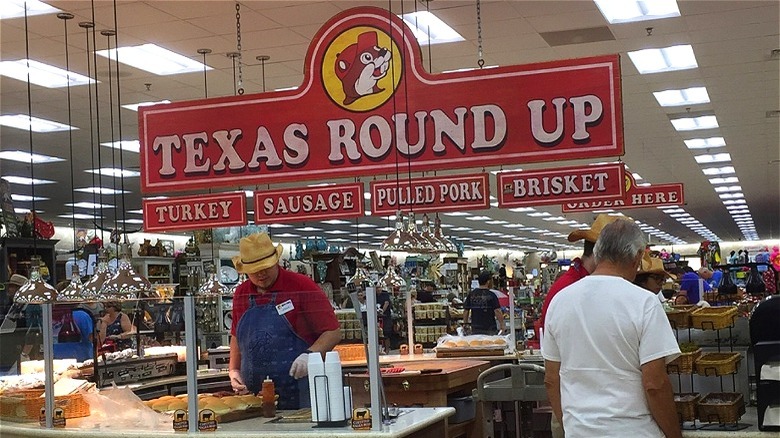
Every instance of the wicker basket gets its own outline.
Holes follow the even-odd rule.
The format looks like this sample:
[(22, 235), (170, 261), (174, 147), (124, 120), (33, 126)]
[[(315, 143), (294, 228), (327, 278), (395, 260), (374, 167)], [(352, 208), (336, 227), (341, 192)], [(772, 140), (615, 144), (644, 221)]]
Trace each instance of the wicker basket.
[[(45, 400), (42, 396), (44, 391), (41, 389), (32, 389), (30, 390), (21, 390), (3, 393), (0, 397), (0, 418), (13, 421), (38, 421), (41, 410), (44, 406)], [(89, 405), (80, 394), (71, 394), (69, 395), (55, 397), (55, 408), (63, 408), (63, 414), (66, 419), (84, 417), (91, 415)]]
[(691, 323), (694, 328), (705, 330), (716, 330), (726, 328), (732, 326), (737, 315), (737, 306), (724, 306), (722, 307), (707, 307), (694, 310), (691, 314)]
[(672, 374), (692, 374), (693, 372), (695, 362), (702, 353), (702, 349), (698, 349), (692, 352), (682, 353), (675, 359), (666, 365), (667, 373)]
[[(745, 406), (743, 397), (741, 393), (709, 393), (697, 403), (699, 421), (712, 423), (716, 422), (721, 424), (730, 423), (737, 423), (738, 421), (745, 412)], [(717, 403), (714, 401), (722, 401)]]
[(741, 353), (706, 353), (697, 359), (694, 365), (696, 373), (703, 376), (721, 376), (733, 374), (737, 372), (741, 358)]
[[(693, 421), (697, 419), (697, 404), (701, 398), (700, 393), (683, 393), (679, 394), (675, 394), (675, 403), (678, 416), (680, 422)], [(678, 398), (690, 398), (686, 400), (678, 400)]]
[(673, 329), (683, 329), (691, 327), (691, 312), (697, 308), (695, 305), (674, 305), (671, 311), (665, 312)]
[(362, 343), (360, 344), (340, 344), (334, 347), (334, 351), (338, 351), (341, 360), (346, 361), (366, 361), (365, 348)]

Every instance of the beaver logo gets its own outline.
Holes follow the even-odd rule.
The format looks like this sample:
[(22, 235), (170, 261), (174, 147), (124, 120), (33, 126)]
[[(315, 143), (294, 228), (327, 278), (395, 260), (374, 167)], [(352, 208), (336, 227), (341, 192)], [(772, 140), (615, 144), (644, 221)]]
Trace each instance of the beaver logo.
[(383, 92), (385, 90), (378, 85), (379, 80), (386, 76), (392, 56), (391, 51), (387, 48), (379, 46), (376, 32), (364, 32), (358, 36), (357, 42), (346, 47), (342, 52), (337, 54), (335, 66), (336, 75), (341, 82), (345, 96), (342, 104), (349, 105), (362, 97)]

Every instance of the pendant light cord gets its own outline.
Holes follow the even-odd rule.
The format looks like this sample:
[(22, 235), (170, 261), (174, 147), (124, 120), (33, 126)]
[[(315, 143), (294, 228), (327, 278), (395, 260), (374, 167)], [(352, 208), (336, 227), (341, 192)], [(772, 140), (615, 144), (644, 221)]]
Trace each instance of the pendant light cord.
[[(104, 220), (102, 196), (102, 161), (100, 143), (100, 116), (99, 95), (97, 59), (96, 30), (93, 25), (92, 30), (93, 56), (93, 64), (95, 68), (95, 114), (96, 140), (94, 146), (97, 150), (97, 162), (98, 184), (97, 190), (100, 191), (99, 202), (99, 209), (100, 217), (99, 221), (100, 223), (101, 235), (104, 230)], [(95, 9), (94, 0), (91, 0), (91, 4), (92, 22), (95, 23)]]
[[(70, 172), (71, 198), (72, 204), (75, 204), (75, 184), (73, 160), (74, 160), (73, 149), (72, 107), (71, 90), (69, 55), (68, 24), (68, 20), (73, 18), (73, 14), (67, 14), (63, 13), (56, 15), (63, 20), (64, 28), (65, 57), (67, 76), (67, 89), (68, 123), (69, 127), (68, 134)], [(74, 258), (75, 260), (78, 248), (77, 243), (77, 235), (75, 217), (75, 208), (71, 208), (71, 216), (73, 231), (73, 238)], [(68, 273), (66, 271), (66, 278)]]
[(30, 59), (27, 2), (24, 2), (25, 10), (24, 18), (25, 24), (25, 50), (27, 69), (27, 98), (28, 120), (28, 133), (30, 157), (30, 170), (31, 182), (32, 204), (32, 211), (33, 223), (31, 224), (33, 237), (33, 252), (37, 255), (37, 234), (34, 228), (36, 209), (35, 184), (33, 157), (33, 141), (32, 118), (31, 89), (29, 57)]
[[(93, 105), (92, 98), (92, 87), (88, 83), (89, 115), (89, 120), (90, 130), (89, 134), (90, 138), (90, 147), (91, 163), (93, 170), (95, 167), (95, 154)], [(94, 27), (94, 22), (80, 22), (79, 26), (85, 29), (87, 72), (90, 79), (92, 78), (92, 65), (90, 57), (90, 36), (89, 29)], [(97, 197), (97, 192), (99, 189), (95, 183), (95, 173), (91, 172), (93, 210), (93, 216), (96, 211)], [(97, 237), (97, 223), (93, 217), (94, 232)], [(95, 81), (97, 81), (97, 69), (95, 69)], [(72, 210), (74, 215), (75, 215), (75, 211)]]
[[(113, 73), (111, 59), (111, 34), (116, 34), (115, 30), (102, 30), (101, 35), (106, 36), (108, 56), (107, 60), (108, 74), (109, 105), (110, 141), (115, 142), (116, 140), (114, 128), (114, 114), (113, 97), (114, 93), (113, 86)], [(117, 208), (117, 177), (115, 173), (112, 184), (112, 193), (114, 220), (114, 227), (112, 231), (112, 238), (115, 231), (119, 230)], [(111, 158), (113, 171), (116, 172), (116, 148), (111, 146)], [(117, 256), (119, 253), (119, 247), (120, 241), (118, 240), (115, 244)], [(121, 148), (121, 135), (118, 143)], [(117, 56), (118, 52), (114, 50), (114, 55)], [(121, 169), (120, 176), (121, 178)]]
[[(118, 25), (117, 2), (116, 0), (113, 1), (114, 34), (116, 55), (115, 58), (117, 82), (116, 80), (117, 98), (117, 104), (118, 132), (120, 141), (120, 178), (121, 200), (122, 220), (124, 229), (127, 229), (126, 216), (126, 201), (124, 181), (124, 175), (122, 174), (124, 171), (124, 149), (122, 141), (123, 137), (122, 126), (121, 97), (120, 76), (120, 64), (118, 58), (119, 55), (118, 50), (119, 46), (118, 37)], [(127, 242), (127, 233), (125, 233), (125, 242)]]

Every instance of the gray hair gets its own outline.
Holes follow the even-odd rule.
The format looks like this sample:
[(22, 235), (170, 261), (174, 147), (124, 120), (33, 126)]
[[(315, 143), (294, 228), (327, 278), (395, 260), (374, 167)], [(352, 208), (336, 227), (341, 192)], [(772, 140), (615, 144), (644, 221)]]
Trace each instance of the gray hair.
[(605, 226), (601, 232), (594, 247), (594, 258), (597, 265), (602, 261), (609, 261), (618, 265), (623, 265), (632, 263), (640, 252), (644, 251), (646, 244), (645, 236), (636, 223), (631, 220), (617, 220)]

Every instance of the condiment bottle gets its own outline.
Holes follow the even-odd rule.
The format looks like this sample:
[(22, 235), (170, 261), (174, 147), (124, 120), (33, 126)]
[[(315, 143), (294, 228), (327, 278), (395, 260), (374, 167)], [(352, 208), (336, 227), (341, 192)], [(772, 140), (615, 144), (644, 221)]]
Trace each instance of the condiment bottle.
[(273, 382), (268, 375), (262, 384), (261, 393), (262, 402), (263, 416), (270, 418), (275, 417), (276, 413), (275, 400), (275, 386)]

